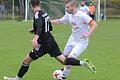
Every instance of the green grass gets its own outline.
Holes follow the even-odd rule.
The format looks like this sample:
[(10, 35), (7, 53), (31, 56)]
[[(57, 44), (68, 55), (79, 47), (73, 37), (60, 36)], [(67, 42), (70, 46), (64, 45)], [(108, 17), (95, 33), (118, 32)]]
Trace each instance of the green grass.
[[(98, 23), (98, 27), (97, 29), (91, 38), (89, 46), (86, 50), (79, 58), (80, 59), (88, 58), (89, 59), (94, 63), (97, 69), (97, 73), (95, 74), (93, 74), (86, 69), (87, 68), (77, 67), (73, 67), (73, 68), (69, 76), (68, 80), (120, 80), (119, 72), (120, 70), (120, 45), (120, 20), (118, 19), (116, 20), (109, 20), (105, 22), (106, 21), (100, 21), (102, 22)], [(4, 80), (2, 78), (4, 75), (9, 76), (16, 76), (17, 73), (21, 65), (24, 58), (28, 53), (31, 49), (31, 44), (30, 40), (32, 39), (33, 35), (29, 34), (27, 31), (32, 25), (32, 23), (30, 22), (18, 22), (6, 21), (4, 22), (0, 22), (0, 80)], [(45, 56), (36, 61), (32, 63), (28, 72), (24, 77), (23, 80), (53, 80), (52, 75), (53, 71), (55, 70), (64, 67), (58, 62), (53, 57), (52, 59), (49, 55), (45, 55)], [(53, 34), (59, 45), (62, 51), (63, 51), (64, 47), (71, 32), (69, 25), (60, 25), (56, 27), (54, 27), (54, 29)]]

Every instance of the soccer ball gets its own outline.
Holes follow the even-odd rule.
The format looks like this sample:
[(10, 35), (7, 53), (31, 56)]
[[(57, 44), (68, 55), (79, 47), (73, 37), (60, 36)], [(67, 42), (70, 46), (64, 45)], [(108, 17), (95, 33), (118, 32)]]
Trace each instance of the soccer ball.
[(53, 78), (57, 80), (62, 80), (63, 72), (62, 70), (55, 70), (53, 73)]

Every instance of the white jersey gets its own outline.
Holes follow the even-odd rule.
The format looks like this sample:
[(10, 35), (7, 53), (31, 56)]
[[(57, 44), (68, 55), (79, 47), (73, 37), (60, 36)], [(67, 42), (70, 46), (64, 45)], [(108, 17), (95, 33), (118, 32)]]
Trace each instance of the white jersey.
[(87, 14), (89, 14), (90, 10), (88, 6), (84, 5), (85, 6), (80, 6), (79, 10)]
[(84, 39), (84, 41), (89, 39), (86, 39), (83, 35), (83, 33), (85, 33), (89, 31), (89, 24), (92, 20), (93, 19), (86, 14), (78, 10), (76, 14), (73, 15), (71, 14), (66, 13), (61, 19), (59, 19), (61, 23), (64, 23), (69, 22), (72, 26), (72, 33), (69, 39), (70, 42), (71, 40), (77, 42), (81, 41), (82, 40), (83, 41)]

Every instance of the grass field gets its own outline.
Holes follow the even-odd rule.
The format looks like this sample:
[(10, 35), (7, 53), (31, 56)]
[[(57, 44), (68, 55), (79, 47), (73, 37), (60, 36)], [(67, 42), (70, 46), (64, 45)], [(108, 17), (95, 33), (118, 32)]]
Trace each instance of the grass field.
[[(101, 21), (102, 22), (98, 23), (98, 27), (97, 29), (91, 38), (89, 46), (87, 49), (79, 58), (80, 59), (88, 58), (89, 59), (94, 63), (97, 69), (97, 73), (95, 74), (93, 74), (86, 69), (87, 68), (77, 67), (73, 67), (73, 68), (67, 80), (120, 80), (120, 20), (119, 19), (115, 20)], [(7, 21), (3, 22), (0, 22), (0, 80), (4, 80), (2, 79), (4, 75), (9, 76), (16, 76), (17, 73), (22, 63), (23, 58), (26, 56), (31, 49), (31, 44), (30, 40), (32, 39), (33, 35), (29, 34), (27, 31), (32, 25), (32, 23), (30, 22), (18, 22)], [(23, 78), (23, 80), (53, 80), (52, 75), (53, 71), (57, 69), (64, 67), (59, 63), (55, 59), (50, 57), (49, 55), (45, 55), (45, 56), (36, 61), (32, 63), (28, 72)], [(69, 25), (61, 25), (54, 28), (53, 34), (59, 45), (62, 51), (63, 51), (64, 47), (71, 32)]]

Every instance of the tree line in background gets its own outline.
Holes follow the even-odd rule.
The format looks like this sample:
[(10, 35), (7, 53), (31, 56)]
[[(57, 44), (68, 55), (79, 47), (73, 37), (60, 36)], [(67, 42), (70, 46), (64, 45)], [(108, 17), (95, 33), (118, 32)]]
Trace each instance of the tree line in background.
[[(120, 0), (106, 0), (106, 4), (107, 10), (107, 16), (110, 16), (110, 18), (112, 14), (112, 16), (115, 15), (116, 17), (120, 17), (120, 13), (119, 15), (120, 9)], [(60, 15), (61, 14), (60, 11), (62, 11), (62, 8), (64, 11), (64, 6), (55, 5), (56, 4), (52, 5), (51, 3), (51, 5), (47, 2), (52, 2), (50, 1), (55, 2), (53, 1), (60, 3), (65, 1), (63, 0), (42, 0), (40, 1), (46, 2), (48, 3), (42, 4), (43, 9), (44, 7), (46, 11), (47, 8), (48, 14), (49, 12), (51, 16), (51, 13), (53, 17), (53, 15), (57, 16), (57, 15), (52, 13), (57, 12), (58, 12), (60, 13), (56, 13)], [(18, 17), (24, 18), (25, 0), (14, 0), (15, 10), (14, 11), (15, 11), (15, 15), (18, 15)], [(6, 15), (8, 16), (12, 14), (12, 9), (13, 11), (12, 7), (12, 2), (13, 0), (0, 0), (0, 4), (1, 2), (5, 3), (6, 9)], [(105, 0), (100, 0), (101, 2), (101, 8), (102, 10), (104, 6), (104, 2)], [(82, 0), (78, 0), (79, 2)], [(64, 3), (62, 4), (64, 5)], [(58, 7), (55, 7), (56, 6)]]

